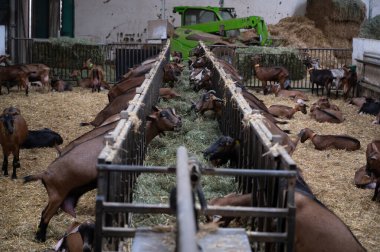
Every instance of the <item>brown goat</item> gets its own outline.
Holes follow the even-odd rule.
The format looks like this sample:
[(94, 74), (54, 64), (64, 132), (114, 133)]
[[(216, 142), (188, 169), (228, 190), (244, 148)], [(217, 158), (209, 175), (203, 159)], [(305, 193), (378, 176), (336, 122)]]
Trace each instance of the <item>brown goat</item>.
[(309, 101), (309, 99), (307, 95), (303, 92), (298, 90), (286, 90), (281, 88), (281, 86), (277, 85), (272, 85), (272, 91), (275, 95), (277, 97), (281, 97), (290, 98), (294, 100), (296, 100), (301, 99), (305, 101)]
[(159, 94), (160, 98), (161, 98), (165, 100), (171, 99), (179, 97), (181, 97), (181, 95), (180, 95), (171, 88), (160, 88), (159, 90)]
[(94, 237), (95, 223), (91, 221), (86, 221), (81, 223), (74, 221), (67, 229), (64, 235), (58, 242), (56, 246), (54, 251), (71, 252), (91, 252), (94, 246)]
[(367, 189), (374, 189), (376, 186), (376, 182), (373, 176), (367, 174), (366, 167), (366, 165), (365, 165), (361, 167), (355, 172), (354, 178), (354, 182), (355, 184), (358, 188)]
[(308, 128), (303, 128), (298, 135), (300, 137), (301, 143), (303, 143), (308, 139), (310, 139), (314, 145), (316, 150), (337, 149), (344, 149), (348, 151), (354, 151), (360, 149), (360, 141), (357, 139), (353, 137), (346, 135), (319, 135), (315, 133), (315, 132)]
[(288, 106), (282, 105), (271, 105), (268, 109), (271, 114), (276, 117), (283, 118), (291, 119), (296, 112), (300, 111), (304, 114), (307, 114), (307, 108), (306, 110), (307, 105), (302, 102), (297, 102), (293, 108)]
[(330, 109), (338, 111), (340, 111), (339, 107), (337, 105), (330, 103), (329, 99), (326, 97), (321, 97), (314, 103), (312, 105), (310, 109), (310, 113), (314, 113), (313, 112), (316, 108), (323, 109)]
[[(29, 89), (29, 76), (30, 72), (29, 71), (25, 66), (21, 65), (10, 65), (12, 66), (8, 66), (0, 67), (0, 95), (2, 94), (1, 87), (2, 86), (4, 82), (15, 82), (18, 84), (18, 88), (19, 92), (22, 88), (25, 88), (25, 94), (28, 95)], [(9, 84), (8, 86), (8, 94), (9, 92)]]
[[(249, 194), (240, 194), (232, 193), (225, 196), (217, 198), (214, 198), (208, 201), (207, 205), (210, 206), (232, 206), (247, 207), (251, 207), (253, 198), (252, 194), (248, 193)], [(221, 227), (227, 227), (230, 223), (235, 217), (211, 216), (213, 217), (207, 216), (206, 217), (207, 221), (209, 221), (218, 222)]]
[[(24, 177), (24, 183), (41, 180), (47, 190), (48, 198), (48, 203), (42, 212), (36, 236), (37, 241), (45, 241), (47, 228), (50, 221), (60, 208), (65, 212), (74, 217), (76, 216), (75, 209), (80, 197), (87, 192), (96, 188), (97, 184), (97, 158), (104, 145), (104, 136), (115, 128), (118, 121), (95, 128), (76, 139), (63, 148), (61, 155), (50, 164), (45, 171), (37, 174)], [(175, 114), (172, 109), (161, 109), (155, 108), (149, 117), (145, 131), (147, 145), (155, 136), (169, 130), (178, 130), (181, 125), (180, 120)], [(172, 120), (174, 116), (177, 120)]]
[[(296, 209), (295, 213), (295, 228), (294, 251), (301, 252), (339, 251), (352, 252), (364, 252), (366, 250), (357, 239), (346, 224), (336, 215), (317, 199), (309, 187), (299, 174), (296, 181), (295, 200), (295, 205)], [(225, 206), (229, 204), (235, 206), (246, 206), (248, 197), (252, 198), (251, 194), (246, 194), (240, 198), (240, 201), (232, 204), (226, 200), (218, 201), (218, 206)]]
[(137, 77), (129, 77), (131, 78), (121, 80), (118, 84), (114, 85), (109, 91), (108, 94), (108, 98), (109, 102), (112, 102), (116, 97), (120, 95), (131, 91), (136, 89), (137, 87), (141, 86), (145, 79), (145, 76), (139, 76)]
[(224, 101), (216, 96), (216, 92), (213, 90), (211, 90), (206, 93), (202, 94), (202, 95), (200, 99), (197, 103), (192, 102), (192, 106), (191, 108), (195, 110), (196, 113), (200, 113), (202, 115), (207, 111), (213, 111), (216, 119), (219, 119), (221, 116), (222, 110), (224, 106)]
[(379, 193), (380, 185), (380, 140), (373, 140), (372, 142), (367, 145), (366, 154), (366, 170), (368, 174), (372, 174), (374, 178), (375, 176), (376, 182), (376, 186), (372, 200), (372, 202), (376, 200)]
[(339, 111), (332, 109), (321, 109), (317, 107), (318, 108), (315, 108), (313, 112), (310, 113), (311, 118), (314, 118), (317, 122), (321, 122), (321, 123), (325, 122), (334, 123), (341, 123), (345, 120), (341, 111)]
[(274, 81), (278, 82), (281, 88), (281, 89), (285, 89), (290, 81), (289, 78), (289, 71), (284, 67), (279, 66), (273, 67), (263, 67), (258, 64), (255, 64), (254, 66), (256, 77), (262, 82), (264, 95), (268, 94), (267, 93), (267, 82), (270, 81)]
[(12, 107), (8, 108), (4, 109), (3, 113), (0, 116), (0, 143), (2, 147), (3, 153), (3, 160), (2, 169), (4, 173), (4, 176), (8, 176), (8, 157), (12, 152), (13, 156), (13, 168), (12, 179), (17, 179), (16, 169), (20, 167), (19, 156), (20, 147), (22, 143), (26, 140), (28, 133), (28, 129), (27, 124), (25, 120), (21, 115), (21, 113), (19, 109)]

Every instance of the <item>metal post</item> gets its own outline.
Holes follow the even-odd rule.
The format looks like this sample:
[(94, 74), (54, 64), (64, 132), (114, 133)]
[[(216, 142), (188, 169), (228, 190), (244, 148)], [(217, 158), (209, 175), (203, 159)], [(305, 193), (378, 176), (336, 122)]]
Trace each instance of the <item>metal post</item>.
[(193, 252), (197, 251), (196, 238), (196, 232), (194, 210), (193, 212), (194, 206), (192, 200), (193, 197), (190, 183), (190, 179), (188, 165), (188, 154), (186, 148), (181, 145), (177, 150), (177, 168), (176, 172), (177, 194), (177, 236), (178, 234), (177, 242), (178, 240), (177, 248), (179, 252)]

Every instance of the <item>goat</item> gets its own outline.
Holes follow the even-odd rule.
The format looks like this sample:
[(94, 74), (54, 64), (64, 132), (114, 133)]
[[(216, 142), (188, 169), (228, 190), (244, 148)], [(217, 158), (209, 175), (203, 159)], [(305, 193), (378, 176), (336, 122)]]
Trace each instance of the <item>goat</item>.
[(313, 118), (317, 121), (322, 123), (325, 122), (336, 123), (340, 123), (344, 121), (344, 119), (343, 115), (338, 106), (329, 102), (329, 99), (326, 97), (321, 97), (317, 102), (313, 103), (310, 109), (310, 114), (311, 118)]
[(367, 145), (366, 154), (366, 170), (367, 174), (372, 174), (373, 176), (376, 180), (376, 186), (372, 200), (373, 201), (377, 200), (379, 192), (380, 186), (380, 140), (373, 140), (372, 142)]
[(176, 114), (174, 109), (170, 108), (166, 109), (161, 109), (157, 107), (153, 107), (153, 112), (147, 117), (146, 132), (146, 144), (149, 144), (154, 137), (158, 135), (165, 135), (164, 131), (173, 131), (177, 132), (181, 129), (182, 125), (181, 117)]
[(361, 167), (355, 172), (354, 179), (354, 183), (358, 188), (367, 189), (375, 189), (376, 185), (375, 177), (374, 179), (373, 176), (369, 175), (368, 176), (367, 170), (366, 172), (367, 166), (365, 165)]
[(226, 164), (230, 161), (230, 166), (236, 166), (239, 158), (240, 141), (229, 136), (221, 136), (212, 144), (205, 150), (203, 151), (203, 155), (205, 159), (211, 162), (213, 166), (217, 167)]
[(49, 91), (49, 75), (50, 69), (47, 65), (43, 64), (39, 64), (38, 63), (34, 64), (26, 64), (21, 66), (25, 67), (28, 70), (29, 74), (28, 78), (29, 82), (40, 82), (42, 83), (42, 87), (48, 89)]
[(267, 93), (267, 82), (270, 81), (274, 81), (278, 82), (282, 90), (283, 89), (288, 89), (286, 88), (290, 87), (289, 72), (285, 67), (275, 66), (277, 67), (263, 67), (258, 64), (255, 64), (254, 66), (256, 77), (262, 82), (264, 95), (268, 94)]
[[(345, 79), (345, 72), (343, 68), (336, 68), (334, 69), (328, 69), (331, 71), (333, 78), (333, 79), (332, 83), (336, 91), (336, 95), (334, 96), (338, 97), (338, 90), (341, 89), (343, 82), (344, 77)], [(330, 88), (331, 90), (331, 87)]]
[(2, 83), (7, 82), (7, 86), (8, 92), (9, 94), (9, 89), (10, 85), (9, 82), (12, 83), (17, 83), (19, 92), (22, 88), (25, 88), (25, 94), (28, 95), (29, 89), (29, 77), (30, 71), (25, 66), (21, 65), (12, 65), (10, 66), (0, 67), (0, 96), (2, 93), (1, 88), (4, 84)]
[(28, 127), (26, 122), (24, 118), (23, 118), (19, 109), (14, 107), (10, 107), (5, 109), (0, 116), (0, 143), (2, 147), (3, 153), (3, 160), (2, 169), (4, 173), (4, 176), (8, 176), (8, 157), (12, 152), (13, 156), (13, 168), (12, 179), (17, 179), (16, 169), (20, 167), (19, 157), (19, 153), (20, 147), (27, 137), (28, 131)]
[(293, 118), (293, 116), (297, 111), (301, 111), (303, 114), (307, 114), (307, 105), (302, 101), (304, 100), (299, 99), (295, 105), (294, 107), (291, 107), (283, 105), (271, 105), (268, 109), (271, 114), (276, 117), (285, 118), (289, 119)]
[[(214, 198), (208, 201), (207, 205), (210, 206), (232, 206), (247, 207), (251, 207), (253, 203), (253, 197), (251, 193), (244, 194), (240, 194), (232, 193), (225, 196), (217, 198)], [(206, 215), (206, 219), (209, 223), (209, 221), (220, 223), (219, 225), (222, 227), (228, 227), (229, 223), (236, 217), (227, 217), (221, 216), (217, 215), (219, 216), (212, 216), (212, 218)]]
[(316, 69), (310, 68), (312, 69), (308, 69), (310, 76), (310, 82), (312, 86), (312, 93), (314, 93), (314, 84), (316, 84), (317, 91), (316, 92), (318, 97), (318, 92), (319, 86), (322, 86), (322, 94), (323, 96), (323, 91), (325, 88), (327, 92), (327, 96), (331, 95), (330, 94), (330, 90), (334, 77), (330, 70), (326, 69)]
[(378, 101), (372, 100), (374, 99), (368, 98), (370, 99), (366, 99), (366, 101), (360, 108), (358, 112), (359, 113), (369, 114), (372, 115), (377, 116), (377, 115), (380, 111), (380, 102)]
[(174, 87), (174, 83), (176, 83), (180, 80), (177, 77), (176, 70), (176, 66), (175, 68), (174, 63), (167, 63), (163, 68), (164, 73), (163, 76), (163, 83), (168, 83), (168, 85), (172, 88)]
[(140, 86), (144, 82), (145, 78), (145, 76), (140, 76), (136, 77), (131, 77), (127, 79), (124, 79), (122, 80), (111, 88), (108, 93), (108, 99), (110, 103), (118, 96), (125, 93), (130, 92)]
[[(75, 208), (81, 196), (87, 192), (96, 188), (97, 184), (97, 158), (100, 152), (104, 147), (104, 136), (113, 130), (116, 126), (119, 120), (97, 127), (74, 140), (67, 145), (63, 149), (60, 156), (49, 165), (46, 170), (41, 173), (24, 177), (24, 183), (41, 180), (46, 189), (48, 196), (48, 203), (42, 212), (35, 239), (44, 242), (46, 238), (47, 227), (51, 219), (57, 212), (60, 208), (65, 212), (74, 217), (76, 217)], [(178, 130), (181, 126), (180, 118), (175, 114), (173, 109), (162, 109), (154, 108), (154, 110), (147, 120), (148, 120), (145, 131), (146, 141), (147, 145), (155, 136), (169, 130), (173, 131)], [(172, 120), (174, 116), (177, 120)]]
[(339, 107), (337, 105), (330, 103), (329, 99), (326, 97), (322, 97), (318, 99), (317, 102), (313, 103), (310, 109), (310, 113), (312, 113), (314, 112), (316, 108), (323, 109), (329, 109), (337, 111), (340, 111)]
[(331, 86), (335, 78), (332, 72), (328, 69), (319, 69), (319, 59), (312, 59), (311, 57), (307, 57), (304, 61), (304, 63), (307, 68), (308, 74), (309, 72), (309, 77), (310, 83), (312, 87), (312, 95), (314, 92), (314, 84), (316, 84), (317, 91), (316, 92), (318, 96), (318, 92), (319, 86), (322, 86), (322, 96), (325, 88), (327, 92), (327, 97), (328, 95), (329, 97), (330, 93)]
[(95, 223), (91, 221), (87, 221), (80, 223), (75, 221), (68, 227), (64, 235), (58, 242), (55, 247), (55, 251), (59, 251), (66, 252), (64, 251), (75, 252), (81, 252), (79, 251), (87, 252), (91, 252), (94, 245), (94, 241)]
[(308, 139), (310, 139), (314, 145), (316, 150), (337, 149), (343, 149), (349, 151), (354, 151), (360, 149), (360, 141), (357, 139), (353, 137), (346, 135), (319, 135), (315, 133), (315, 132), (308, 128), (305, 128), (300, 131), (298, 135), (300, 138), (301, 143), (303, 143)]
[[(352, 252), (365, 252), (366, 250), (353, 234), (347, 225), (336, 215), (317, 199), (298, 171), (295, 189), (295, 228), (294, 251), (301, 252), (339, 251)], [(218, 206), (225, 206), (228, 204), (242, 207), (247, 206), (248, 198), (252, 199), (252, 194), (245, 194), (239, 197), (239, 202), (229, 203), (227, 195), (225, 200), (221, 201), (218, 200)], [(214, 222), (219, 220), (221, 218), (217, 218)]]
[(354, 93), (358, 83), (358, 79), (356, 71), (356, 69), (348, 68), (344, 66), (343, 68), (344, 72), (345, 72), (344, 77), (342, 80), (343, 90), (343, 96), (346, 101), (348, 97), (351, 90), (352, 88), (352, 96), (354, 96)]
[(23, 142), (20, 147), (22, 149), (43, 148), (50, 147), (54, 147), (60, 155), (60, 148), (57, 146), (63, 143), (63, 139), (62, 138), (58, 133), (51, 130), (47, 128), (45, 128), (41, 130), (28, 130), (28, 133), (26, 138)]
[(366, 99), (370, 99), (372, 98), (362, 97), (354, 97), (356, 98), (352, 98), (348, 100), (348, 103), (356, 106), (360, 108), (361, 108), (363, 104), (368, 100)]
[(213, 111), (216, 119), (222, 118), (221, 117), (221, 115), (224, 104), (224, 101), (216, 96), (216, 92), (213, 90), (211, 90), (206, 93), (202, 94), (201, 98), (200, 99), (197, 103), (192, 102), (191, 110), (192, 109), (194, 109), (197, 114), (198, 112), (202, 115), (207, 111)]
[(165, 100), (171, 99), (175, 98), (180, 97), (182, 96), (180, 95), (172, 89), (170, 88), (160, 88), (159, 90), (159, 94), (160, 98), (164, 99)]
[(62, 81), (64, 80), (57, 79), (53, 79), (50, 84), (51, 86), (51, 90), (58, 91), (56, 92), (72, 91), (72, 85), (69, 83)]
[(296, 100), (301, 99), (305, 101), (309, 101), (309, 99), (307, 95), (303, 92), (298, 90), (287, 90), (281, 89), (281, 86), (279, 85), (272, 85), (272, 91), (275, 95), (277, 97), (281, 97), (290, 98)]

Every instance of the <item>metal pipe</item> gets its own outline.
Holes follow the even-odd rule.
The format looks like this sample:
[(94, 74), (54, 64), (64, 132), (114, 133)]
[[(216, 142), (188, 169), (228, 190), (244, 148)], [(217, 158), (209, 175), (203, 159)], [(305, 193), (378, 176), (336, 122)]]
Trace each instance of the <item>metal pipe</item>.
[(192, 191), (190, 183), (190, 176), (188, 166), (188, 154), (186, 149), (184, 146), (180, 146), (177, 150), (177, 170), (176, 174), (177, 194), (177, 237), (177, 250), (180, 252), (193, 252), (198, 251), (196, 244), (196, 236), (195, 215), (193, 210), (194, 206)]
[(10, 1), (10, 9), (9, 30), (9, 40), (8, 44), (10, 48), (9, 49), (8, 51), (10, 52), (11, 58), (15, 63), (16, 59), (16, 43), (15, 39), (16, 35), (16, 1), (14, 0), (15, 1)]

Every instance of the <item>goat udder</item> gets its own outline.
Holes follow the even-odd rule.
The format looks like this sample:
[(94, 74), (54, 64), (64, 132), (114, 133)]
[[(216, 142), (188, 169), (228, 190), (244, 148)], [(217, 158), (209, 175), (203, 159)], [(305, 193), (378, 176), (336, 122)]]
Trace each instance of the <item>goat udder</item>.
[(69, 197), (65, 199), (61, 206), (61, 209), (65, 212), (69, 214), (75, 218), (76, 218), (76, 213), (74, 207), (74, 205), (76, 201), (76, 199), (72, 197)]

